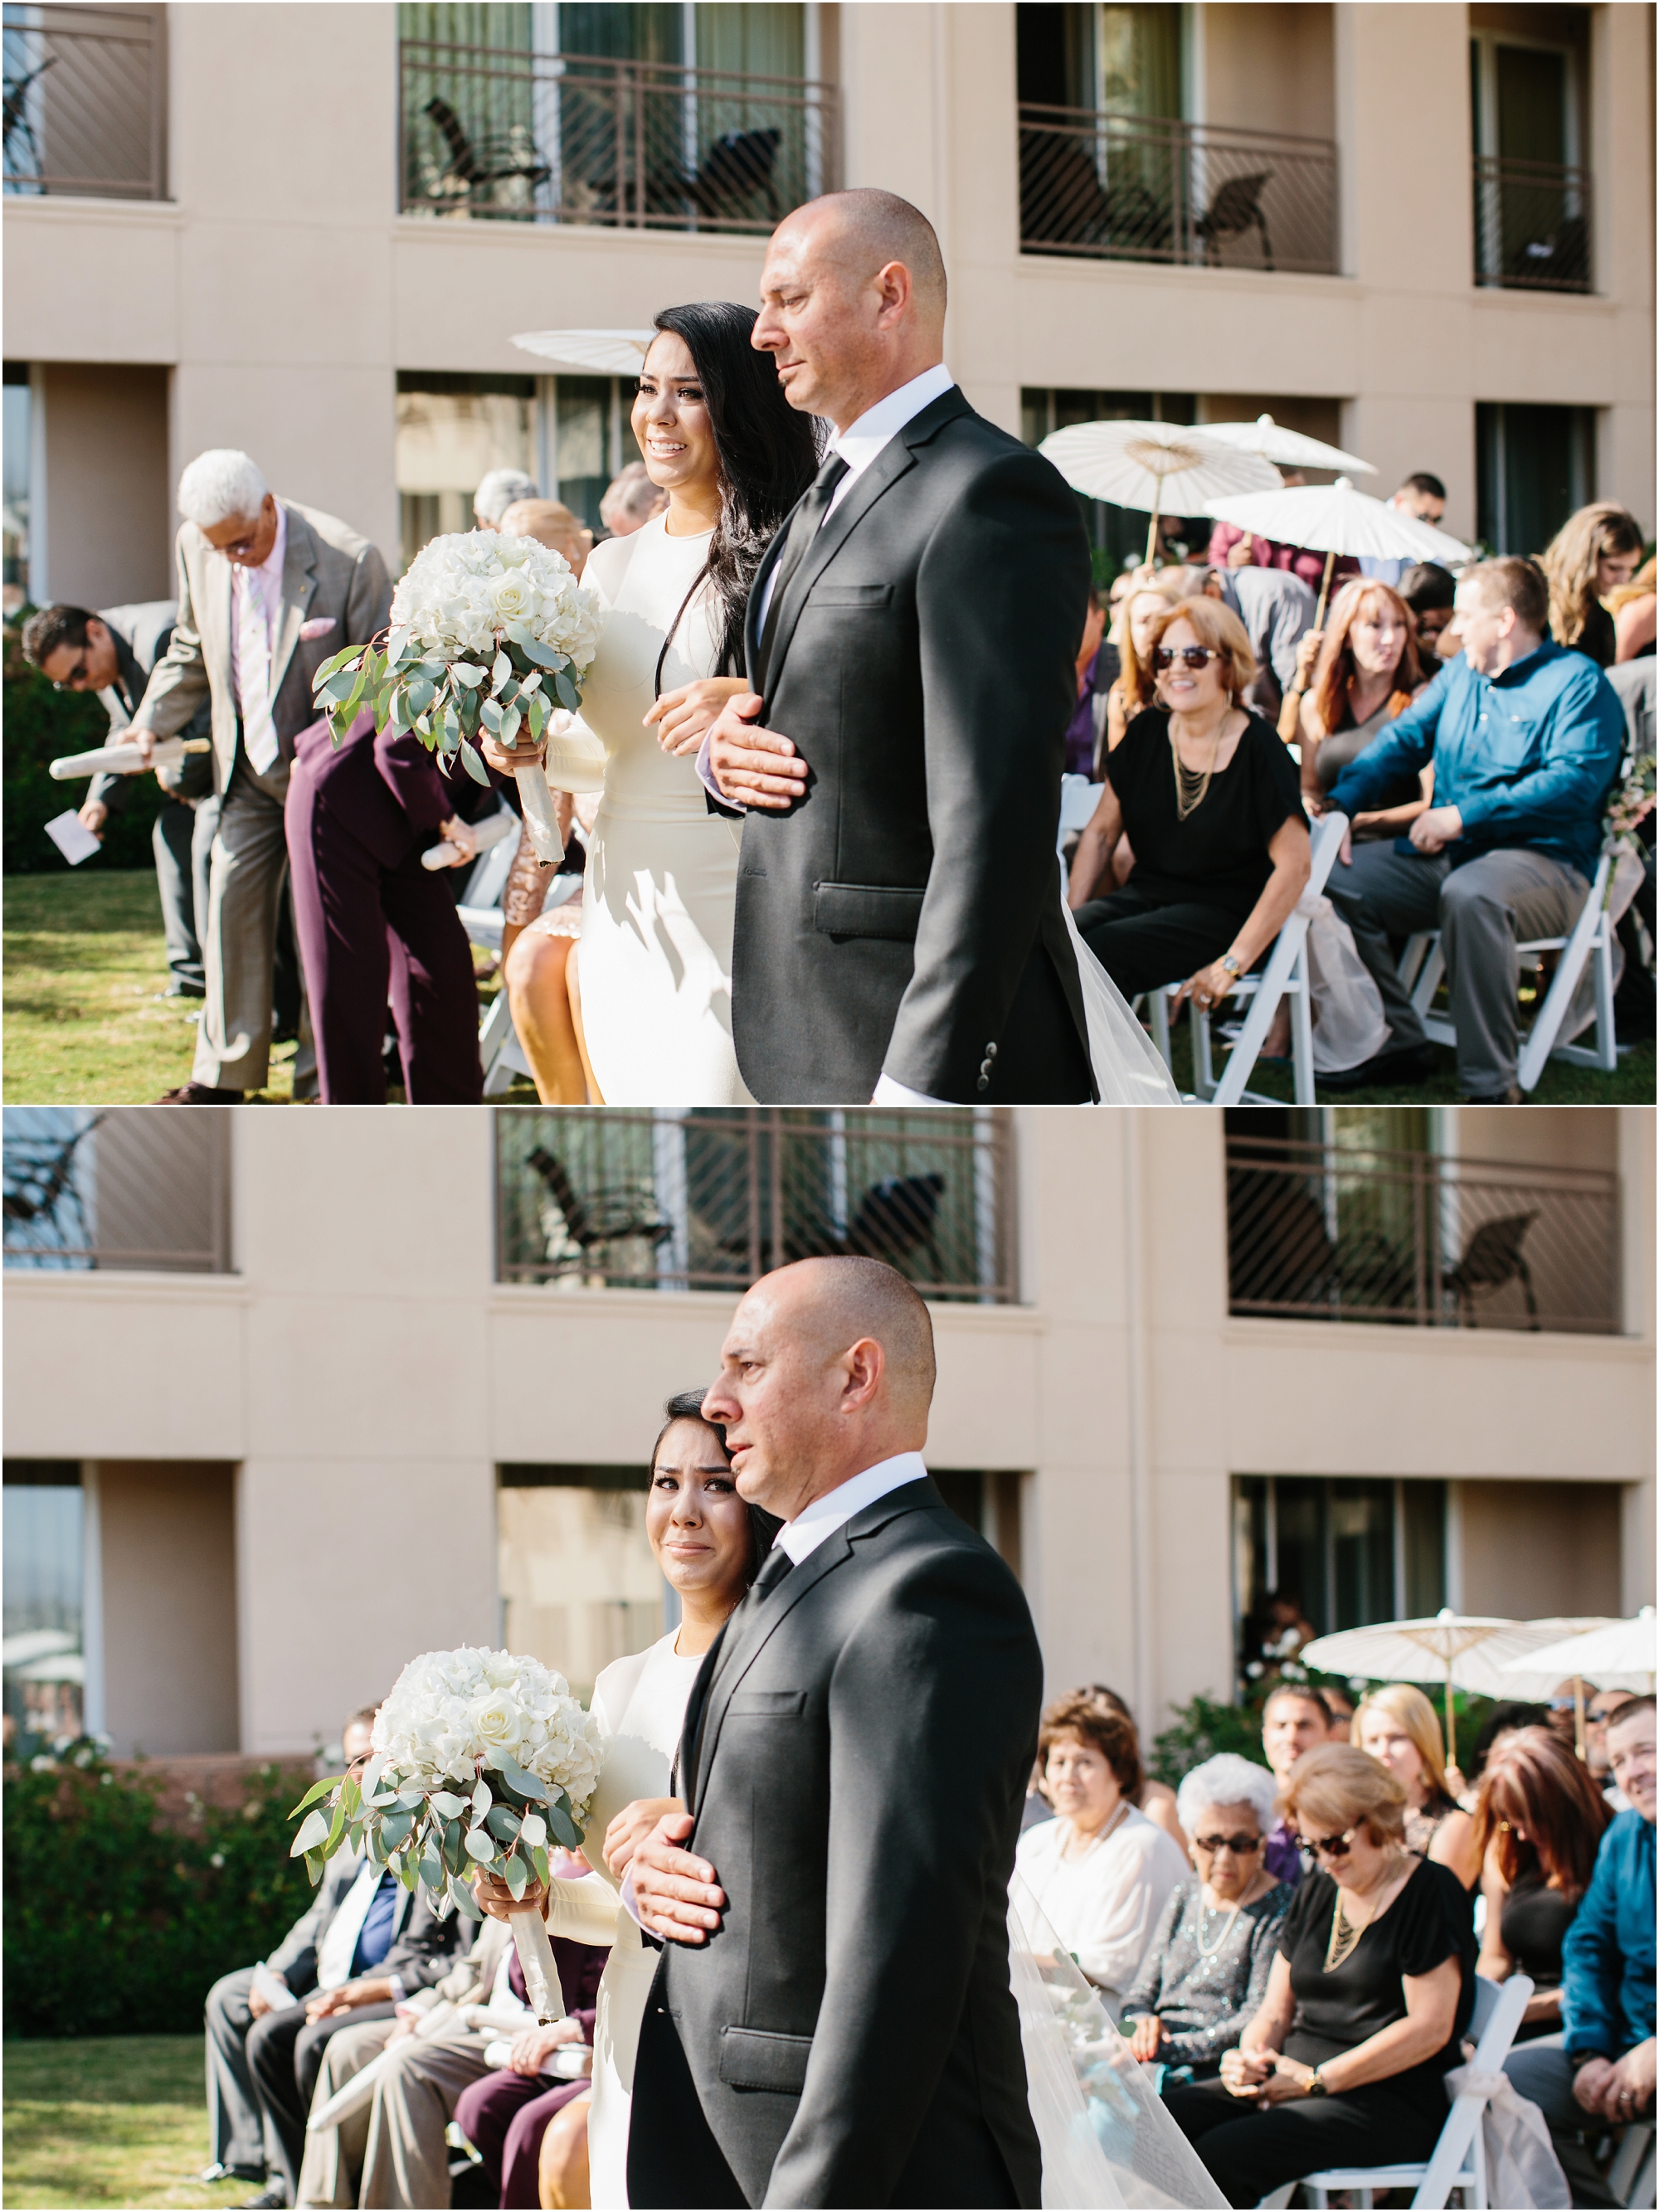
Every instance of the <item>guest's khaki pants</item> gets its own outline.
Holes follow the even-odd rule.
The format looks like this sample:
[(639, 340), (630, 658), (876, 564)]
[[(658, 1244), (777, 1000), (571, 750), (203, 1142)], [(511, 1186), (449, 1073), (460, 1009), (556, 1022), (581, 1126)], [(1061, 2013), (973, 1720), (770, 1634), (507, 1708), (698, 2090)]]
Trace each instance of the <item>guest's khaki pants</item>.
[[(208, 924), (204, 951), (206, 990), (192, 1073), (195, 1081), (215, 1087), (250, 1091), (263, 1090), (269, 1079), (275, 950), (281, 892), (288, 860), (283, 817), (289, 768), (280, 759), (266, 775), (252, 769), (239, 744), (229, 783), (224, 794), (210, 857)], [(308, 1036), (309, 1023), (302, 1021), (302, 1040)]]
[[(332, 2212), (347, 2212), (357, 2204), (359, 2182), (370, 2124), (371, 2107), (367, 2103), (335, 2128), (307, 2136), (296, 2197), (296, 2206), (332, 2208)], [(384, 2049), (397, 2023), (395, 2020), (378, 2020), (340, 2030), (325, 2045), (313, 2095), (313, 2110), (330, 2098)]]
[(459, 2028), (452, 2034), (441, 2032), (430, 2040), (413, 2040), (396, 2046), (389, 2069), (377, 2084), (368, 2128), (359, 2201), (362, 2208), (444, 2208), (450, 2206), (449, 2155), (445, 2134), (462, 2091), (491, 2071), (484, 2055), (492, 2038)]

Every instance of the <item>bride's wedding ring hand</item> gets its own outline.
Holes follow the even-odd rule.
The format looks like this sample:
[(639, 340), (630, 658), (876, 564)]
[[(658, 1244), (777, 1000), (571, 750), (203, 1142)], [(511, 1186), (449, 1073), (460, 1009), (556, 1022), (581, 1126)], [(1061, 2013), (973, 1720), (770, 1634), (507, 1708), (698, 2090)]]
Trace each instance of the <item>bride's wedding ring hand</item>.
[(750, 694), (746, 680), (734, 677), (701, 679), (662, 693), (642, 719), (647, 727), (657, 723), (659, 744), (665, 753), (672, 757), (695, 755), (726, 705), (735, 697)]
[(501, 775), (510, 776), (531, 762), (542, 760), (545, 751), (545, 738), (536, 743), (526, 742), (509, 747), (502, 745), (497, 738), (480, 730), (475, 741), (487, 765)]
[(660, 1939), (695, 1945), (706, 1942), (708, 1934), (717, 1929), (726, 1899), (724, 1893), (715, 1883), (715, 1869), (707, 1862), (678, 1848), (695, 1824), (689, 1814), (680, 1814), (662, 1818), (636, 1848), (630, 1869), (634, 1896), (643, 1926)]
[(532, 1875), (520, 1899), (515, 1901), (506, 1882), (482, 1870), (474, 1878), (474, 1895), (481, 1909), (489, 1916), (507, 1923), (514, 1911), (521, 1911), (539, 1904), (544, 1919), (547, 1917), (550, 1893)]
[(684, 1813), (685, 1808), (678, 1797), (635, 1800), (615, 1816), (605, 1831), (602, 1850), (603, 1861), (614, 1880), (620, 1883), (639, 1845), (663, 1818)]
[(710, 769), (722, 796), (745, 807), (783, 811), (804, 794), (808, 769), (789, 738), (777, 731), (755, 726), (753, 718), (761, 712), (764, 701), (750, 692), (731, 699), (709, 732)]

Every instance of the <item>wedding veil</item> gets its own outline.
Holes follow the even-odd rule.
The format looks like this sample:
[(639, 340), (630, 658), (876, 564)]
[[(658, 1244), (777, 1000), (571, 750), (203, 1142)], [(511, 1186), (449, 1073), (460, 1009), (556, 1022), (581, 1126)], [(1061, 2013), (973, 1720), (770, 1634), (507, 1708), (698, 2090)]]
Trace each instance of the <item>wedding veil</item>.
[(1118, 2208), (1226, 2208), (1226, 2200), (1153, 2091), (1152, 2081), (1109, 2018), (1101, 1999), (1058, 1939), (1023, 1877), (1015, 1874), (1010, 1889), (1009, 1929), (1012, 1987), (1019, 2011), (1030, 2107), (1042, 2152), (1042, 2205), (1060, 2212), (1118, 2212)]
[(1090, 1056), (1101, 1105), (1179, 1104), (1179, 1094), (1156, 1047), (1114, 982), (1082, 939), (1062, 893), (1062, 906), (1075, 957), (1086, 1018)]

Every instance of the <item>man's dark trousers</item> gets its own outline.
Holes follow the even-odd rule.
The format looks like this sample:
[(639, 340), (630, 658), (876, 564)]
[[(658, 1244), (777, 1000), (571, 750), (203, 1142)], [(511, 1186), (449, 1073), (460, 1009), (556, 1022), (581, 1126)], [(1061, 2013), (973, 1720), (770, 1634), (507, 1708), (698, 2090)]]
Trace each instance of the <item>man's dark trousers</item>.
[(334, 2014), (307, 2026), (304, 2002), (264, 2014), (252, 2027), (246, 2040), (247, 2062), (270, 2134), (276, 2146), (289, 2205), (295, 2203), (305, 2142), (306, 2124), (326, 2042), (338, 2030), (371, 2021), (394, 2018), (396, 2007), (390, 2001)]

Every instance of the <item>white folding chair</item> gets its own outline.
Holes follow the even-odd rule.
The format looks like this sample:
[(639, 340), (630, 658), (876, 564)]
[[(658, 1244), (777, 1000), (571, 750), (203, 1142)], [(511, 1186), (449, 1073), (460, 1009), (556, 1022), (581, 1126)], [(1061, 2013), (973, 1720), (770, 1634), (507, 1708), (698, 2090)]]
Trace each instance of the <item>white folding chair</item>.
[(1099, 803), (1103, 787), (1078, 774), (1062, 775), (1057, 849), (1063, 857), (1066, 845), (1071, 838), (1081, 833), (1092, 817)]
[[(1244, 1088), (1282, 999), (1291, 1000), (1294, 1088), (1297, 1104), (1315, 1104), (1311, 1004), (1306, 947), (1308, 915), (1297, 910), (1282, 927), (1264, 968), (1239, 978), (1228, 997), (1250, 1002), (1246, 1018), (1218, 1081), (1214, 1075), (1209, 1012), (1189, 1002), (1195, 1099), (1224, 1107), (1243, 1103), (1275, 1104), (1282, 1102)], [(1322, 895), (1349, 824), (1346, 816), (1333, 811), (1310, 824), (1311, 869), (1304, 899)], [(1160, 1054), (1170, 1063), (1170, 1006), (1182, 985), (1177, 981), (1150, 994), (1152, 1034)]]
[[(1517, 1085), (1527, 1092), (1536, 1088), (1549, 1057), (1612, 1073), (1618, 1064), (1613, 1007), (1613, 929), (1607, 902), (1614, 857), (1609, 850), (1602, 852), (1588, 897), (1570, 934), (1521, 942), (1516, 949), (1522, 962), (1535, 965), (1539, 954), (1553, 951), (1561, 954), (1548, 992), (1523, 1039), (1517, 1069)], [(1430, 1041), (1455, 1048), (1455, 1032), (1450, 1019), (1429, 1011), (1445, 969), (1439, 931), (1413, 933), (1403, 949), (1398, 971)], [(1595, 1044), (1592, 1047), (1556, 1042), (1588, 962), (1592, 963), (1595, 1004)]]
[[(1413, 2210), (1445, 2208), (1453, 2190), (1462, 2191), (1466, 2205), (1486, 2210), (1489, 2199), (1482, 2123), (1486, 2098), (1468, 2091), (1455, 2100), (1430, 2160), (1367, 2167), (1327, 2169), (1303, 2177), (1301, 2185), (1309, 2191), (1315, 2207), (1327, 2208), (1331, 2191), (1355, 2191), (1360, 2207), (1370, 2208), (1375, 2191), (1415, 2186)], [(1528, 1977), (1516, 1974), (1499, 1985), (1477, 1975), (1471, 2031), (1478, 2039), (1472, 2068), (1476, 2075), (1501, 2072), (1534, 1984)]]
[(519, 837), (510, 834), (488, 848), (475, 862), (457, 901), (459, 916), (471, 942), (499, 951), (502, 931), (501, 899), (518, 848)]
[(1607, 2185), (1609, 2195), (1629, 2212), (1653, 2212), (1656, 2193), (1655, 2127), (1650, 2121), (1633, 2121), (1624, 2128), (1607, 2171)]

